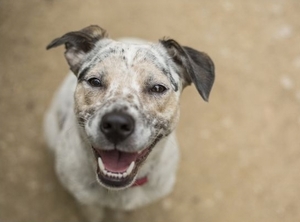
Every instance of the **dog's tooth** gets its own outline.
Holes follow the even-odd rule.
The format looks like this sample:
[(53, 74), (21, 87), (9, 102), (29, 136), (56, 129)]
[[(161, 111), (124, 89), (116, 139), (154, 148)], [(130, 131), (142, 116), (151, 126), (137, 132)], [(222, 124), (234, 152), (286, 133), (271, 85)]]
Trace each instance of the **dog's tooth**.
[(129, 175), (130, 175), (135, 165), (135, 162), (134, 161), (132, 162), (131, 163), (127, 170), (126, 169), (126, 174)]
[(107, 172), (107, 176), (112, 177), (114, 175), (110, 172)]
[(103, 171), (104, 175), (108, 175), (108, 172), (104, 169)]
[(124, 178), (128, 176), (128, 175), (125, 171), (124, 173), (120, 175)]
[(104, 164), (103, 163), (101, 157), (98, 157), (98, 165), (101, 171), (104, 172), (105, 170)]

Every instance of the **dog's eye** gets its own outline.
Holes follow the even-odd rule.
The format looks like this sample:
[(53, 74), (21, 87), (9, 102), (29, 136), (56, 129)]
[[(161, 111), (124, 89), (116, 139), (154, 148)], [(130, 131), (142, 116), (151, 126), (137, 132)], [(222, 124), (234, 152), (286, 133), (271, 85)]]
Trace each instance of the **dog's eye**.
[(101, 80), (100, 80), (97, 78), (92, 78), (88, 80), (88, 83), (93, 87), (101, 87), (102, 85)]
[(167, 89), (165, 86), (161, 85), (157, 84), (159, 85), (154, 85), (150, 90), (150, 92), (155, 93), (162, 93), (166, 91)]

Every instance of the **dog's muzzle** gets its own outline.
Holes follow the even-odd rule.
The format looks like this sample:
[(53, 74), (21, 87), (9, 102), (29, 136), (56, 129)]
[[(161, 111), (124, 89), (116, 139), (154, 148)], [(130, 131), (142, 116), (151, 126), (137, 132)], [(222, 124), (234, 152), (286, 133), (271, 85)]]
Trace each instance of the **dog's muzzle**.
[(103, 115), (99, 126), (101, 132), (106, 140), (113, 145), (114, 149), (108, 149), (105, 147), (98, 147), (97, 145), (93, 145), (93, 149), (97, 164), (97, 178), (100, 184), (109, 189), (123, 189), (135, 185), (137, 173), (140, 167), (147, 157), (155, 145), (161, 137), (154, 138), (154, 141), (146, 147), (138, 151), (133, 151), (129, 152), (122, 150), (122, 145), (134, 132), (136, 127), (134, 118), (125, 112), (115, 111)]

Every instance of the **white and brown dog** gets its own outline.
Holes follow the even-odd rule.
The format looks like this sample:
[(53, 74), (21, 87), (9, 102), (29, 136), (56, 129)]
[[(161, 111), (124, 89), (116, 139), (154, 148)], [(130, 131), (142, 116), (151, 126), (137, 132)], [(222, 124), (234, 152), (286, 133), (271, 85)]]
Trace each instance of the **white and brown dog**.
[(174, 184), (179, 155), (178, 148), (174, 131), (179, 118), (179, 103), (180, 95), (185, 86), (194, 83), (198, 91), (204, 100), (208, 99), (214, 80), (214, 65), (212, 61), (205, 53), (197, 51), (189, 47), (182, 46), (172, 39), (164, 39), (156, 43), (121, 41), (115, 41), (107, 37), (106, 31), (94, 24), (79, 31), (68, 33), (52, 41), (47, 47), (48, 49), (65, 44), (66, 49), (65, 56), (72, 72), (66, 79), (56, 95), (48, 112), (45, 119), (45, 129), (48, 145), (54, 152), (56, 163), (56, 171), (61, 182), (87, 210), (91, 221), (101, 220), (103, 207), (122, 210), (132, 210), (164, 196), (170, 192)]

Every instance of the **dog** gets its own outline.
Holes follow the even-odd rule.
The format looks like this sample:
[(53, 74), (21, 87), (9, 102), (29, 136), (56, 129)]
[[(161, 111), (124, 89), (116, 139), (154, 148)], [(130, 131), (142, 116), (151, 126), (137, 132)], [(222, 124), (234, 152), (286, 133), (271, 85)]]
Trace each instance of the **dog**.
[(179, 152), (174, 130), (179, 118), (179, 101), (182, 90), (193, 82), (203, 99), (207, 102), (215, 79), (214, 63), (207, 54), (186, 46), (182, 46), (174, 40), (164, 38), (155, 43), (138, 40), (134, 41), (130, 40), (116, 41), (109, 38), (107, 32), (97, 25), (91, 25), (79, 31), (73, 31), (53, 40), (46, 48), (50, 49), (64, 44), (66, 50), (64, 54), (71, 71), (58, 91), (45, 117), (45, 132), (47, 143), (54, 154), (55, 160), (55, 168), (59, 179), (65, 188), (78, 200), (90, 221), (102, 221), (104, 208), (127, 211), (138, 208), (163, 197), (170, 193), (174, 185), (179, 156)]

